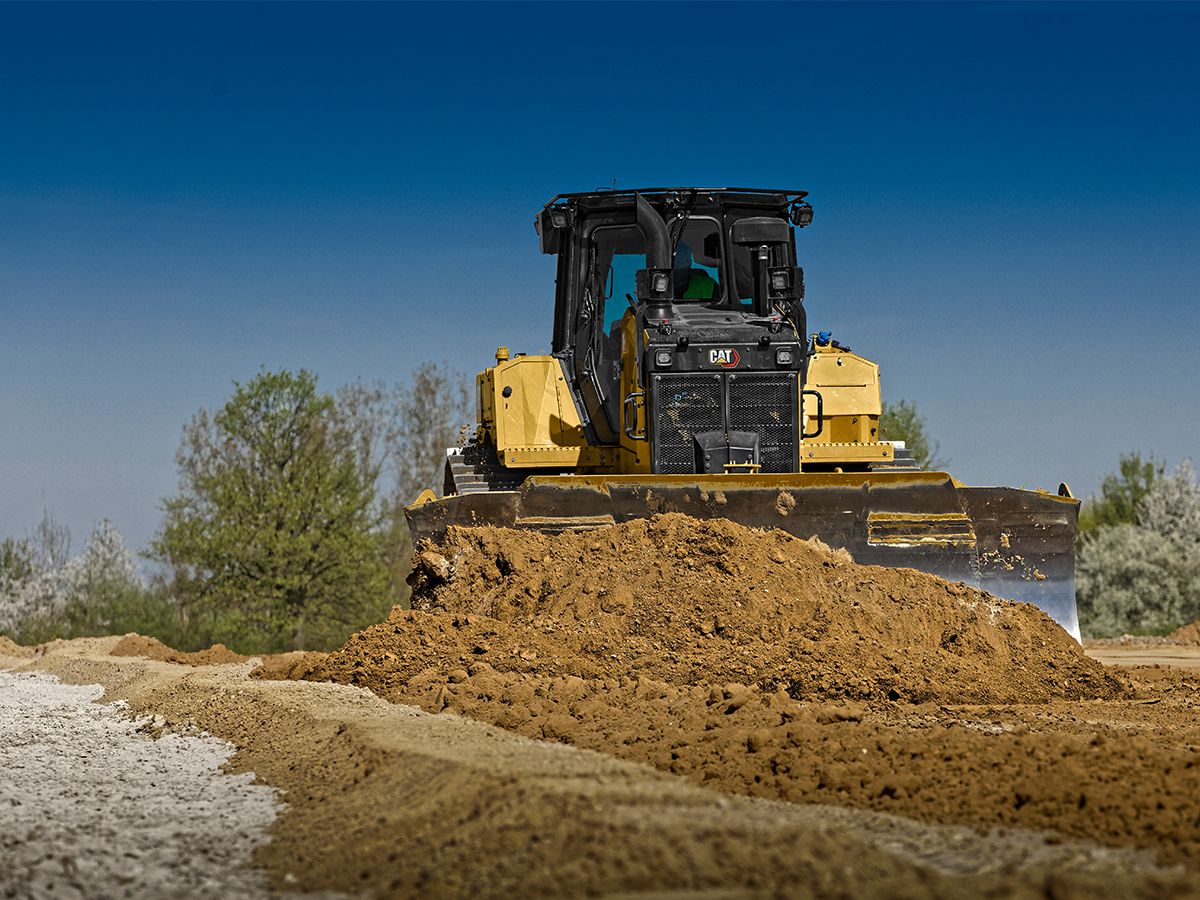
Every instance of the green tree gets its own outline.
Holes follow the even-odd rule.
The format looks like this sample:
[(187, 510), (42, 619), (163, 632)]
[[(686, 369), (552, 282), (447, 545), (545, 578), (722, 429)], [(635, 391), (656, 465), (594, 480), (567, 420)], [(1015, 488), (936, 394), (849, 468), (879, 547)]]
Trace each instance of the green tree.
[(1078, 528), (1081, 536), (1093, 532), (1102, 527), (1138, 523), (1140, 505), (1155, 483), (1164, 476), (1165, 464), (1151, 457), (1145, 460), (1135, 451), (1120, 456), (1117, 472), (1107, 474), (1102, 481), (1099, 499), (1093, 496), (1084, 502), (1080, 512)]
[(35, 567), (35, 557), (33, 548), (29, 540), (9, 537), (0, 542), (0, 583), (25, 581), (33, 575)]
[(192, 627), (207, 637), (250, 652), (334, 645), (356, 628), (383, 617), (388, 608), (387, 574), (381, 551), (378, 513), (371, 473), (364, 470), (359, 441), (336, 410), (333, 398), (318, 392), (316, 376), (304, 371), (262, 372), (246, 385), (236, 384), (233, 396), (215, 415), (201, 409), (185, 428), (177, 458), (180, 475), (180, 494), (165, 501), (165, 523), (152, 543), (151, 555), (167, 564)]
[(884, 401), (879, 422), (879, 440), (904, 440), (907, 449), (911, 452), (917, 463), (924, 469), (937, 470), (946, 466), (949, 461), (939, 457), (940, 443), (930, 436), (925, 418), (918, 412), (915, 402), (902, 399), (894, 403)]

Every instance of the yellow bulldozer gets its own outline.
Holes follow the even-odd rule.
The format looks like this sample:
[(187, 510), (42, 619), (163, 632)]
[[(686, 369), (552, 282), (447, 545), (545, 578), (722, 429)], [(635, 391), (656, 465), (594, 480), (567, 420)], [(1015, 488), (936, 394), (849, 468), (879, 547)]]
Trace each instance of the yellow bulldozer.
[(812, 208), (804, 191), (734, 188), (652, 188), (561, 194), (548, 201), (534, 219), (542, 252), (558, 256), (551, 354), (534, 356), (498, 349), (495, 363), (477, 376), (477, 425), (460, 447), (448, 449), (443, 498), (427, 490), (405, 511), (414, 542), (438, 541), (449, 525), (497, 525), (553, 531), (589, 529), (669, 511), (784, 531), (846, 549), (858, 563), (914, 568), (983, 588), (1001, 598), (1034, 603), (1079, 640), (1073, 576), (1078, 504), (1064, 483), (1057, 492), (964, 485), (945, 472), (922, 471), (901, 443), (880, 438), (881, 397), (878, 366), (822, 332), (807, 333), (803, 270), (797, 264), (796, 231), (812, 223)]

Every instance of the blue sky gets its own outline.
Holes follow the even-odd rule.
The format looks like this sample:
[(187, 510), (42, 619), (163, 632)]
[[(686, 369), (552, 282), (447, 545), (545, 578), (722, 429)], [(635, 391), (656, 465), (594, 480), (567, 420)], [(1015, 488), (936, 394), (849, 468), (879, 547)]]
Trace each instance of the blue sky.
[(551, 194), (605, 185), (742, 184), (809, 189), (816, 214), (800, 245), (810, 322), (881, 363), (885, 398), (916, 400), (963, 481), (1094, 490), (1121, 452), (1135, 448), (1174, 461), (1200, 448), (1196, 345), (1200, 337), (1200, 142), (1200, 4), (774, 4), (115, 5), (0, 4), (0, 535), (24, 533), (48, 505), (81, 541), (96, 520), (107, 516), (139, 547), (159, 525), (159, 500), (175, 488), (174, 454), (182, 426), (200, 405), (215, 406), (261, 367), (310, 367), (328, 389), (354, 378), (400, 380), (423, 359), (446, 359), (469, 373), (487, 364), (497, 343), (533, 353), (548, 347), (554, 268), (538, 251), (531, 217)]

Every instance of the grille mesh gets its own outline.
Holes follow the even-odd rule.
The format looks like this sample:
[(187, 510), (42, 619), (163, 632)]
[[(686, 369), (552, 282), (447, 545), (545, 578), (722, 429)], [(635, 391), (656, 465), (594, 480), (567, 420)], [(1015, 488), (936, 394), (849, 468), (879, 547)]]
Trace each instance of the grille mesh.
[(794, 374), (775, 374), (753, 375), (739, 374), (729, 380), (730, 429), (757, 432), (759, 437), (761, 471), (779, 473), (794, 471), (794, 458), (798, 412), (796, 400), (796, 378)]
[(723, 419), (723, 392), (728, 389), (730, 416), (728, 429), (759, 433), (761, 472), (794, 472), (797, 410), (797, 386), (795, 373), (739, 374), (735, 377), (723, 374), (661, 375), (654, 380), (652, 404), (656, 438), (657, 471), (667, 474), (684, 474), (696, 471), (692, 434), (726, 429)]
[(721, 405), (722, 385), (720, 376), (712, 375), (660, 377), (655, 383), (655, 420), (657, 437), (658, 471), (669, 475), (695, 472), (692, 434), (723, 429)]

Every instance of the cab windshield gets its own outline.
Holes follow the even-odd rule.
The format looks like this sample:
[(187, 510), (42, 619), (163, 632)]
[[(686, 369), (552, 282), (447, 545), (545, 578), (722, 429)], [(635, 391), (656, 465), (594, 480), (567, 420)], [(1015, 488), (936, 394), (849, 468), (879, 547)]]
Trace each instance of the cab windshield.
[[(636, 296), (635, 280), (637, 271), (646, 268), (645, 245), (641, 230), (634, 225), (599, 227), (592, 234), (589, 286), (592, 295), (603, 308), (604, 330), (608, 333), (629, 307), (628, 299)], [(692, 217), (685, 224), (676, 246), (674, 261), (675, 300), (721, 304), (725, 299), (720, 260), (721, 243), (718, 223), (712, 219)]]

